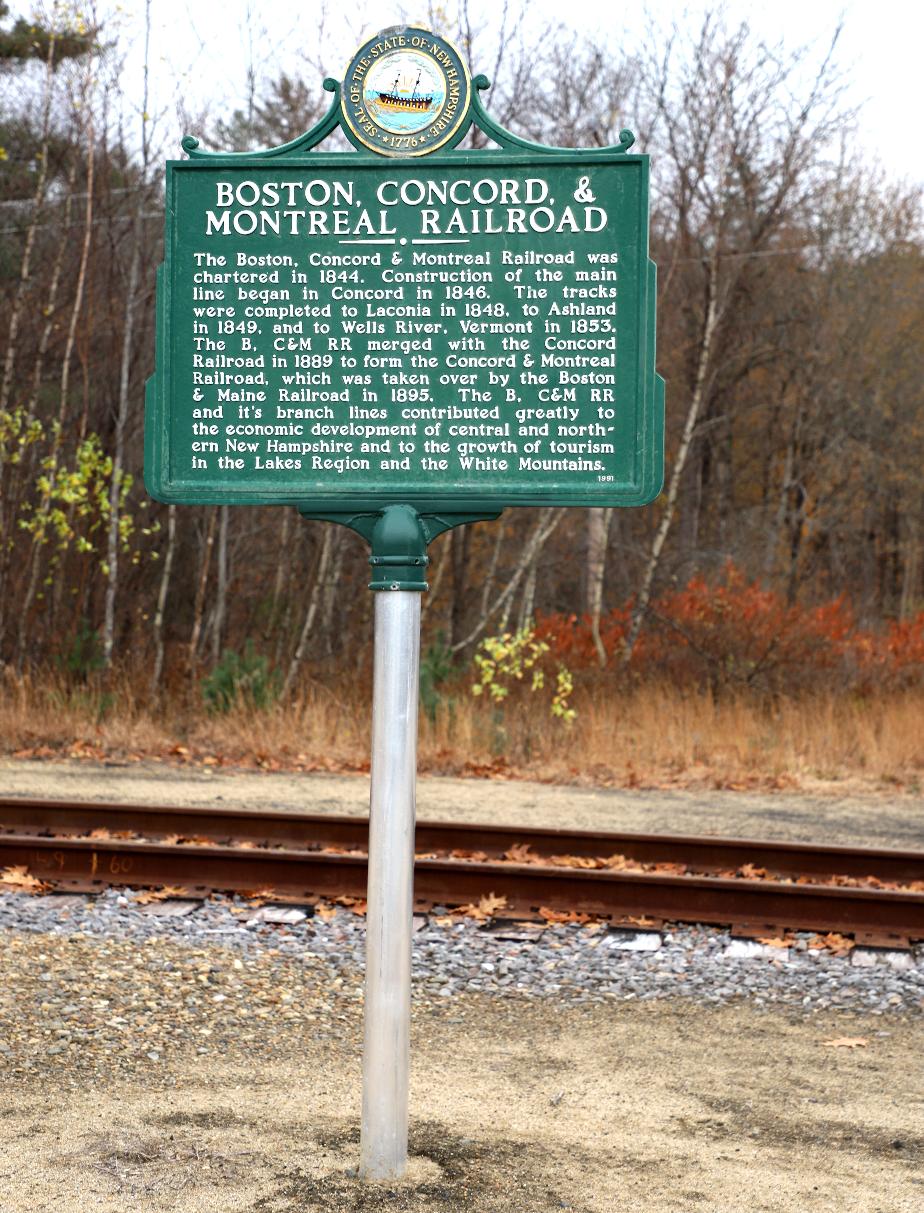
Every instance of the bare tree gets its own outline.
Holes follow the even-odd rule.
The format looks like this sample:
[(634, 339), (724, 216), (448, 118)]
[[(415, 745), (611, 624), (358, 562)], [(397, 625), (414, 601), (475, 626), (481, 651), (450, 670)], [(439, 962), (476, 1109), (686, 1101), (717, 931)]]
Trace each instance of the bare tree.
[[(709, 410), (723, 355), (729, 356), (729, 322), (741, 302), (754, 260), (773, 251), (779, 239), (803, 217), (819, 186), (815, 170), (825, 147), (845, 121), (832, 57), (840, 31), (836, 31), (808, 90), (797, 103), (790, 92), (802, 54), (786, 57), (778, 49), (755, 43), (746, 24), (728, 32), (717, 15), (706, 15), (696, 44), (683, 56), (677, 30), (661, 52), (652, 49), (642, 66), (642, 88), (653, 109), (648, 141), (663, 166), (655, 213), (669, 251), (668, 276), (672, 291), (683, 288), (689, 303), (682, 319), (686, 338), (684, 378), (671, 381), (672, 394), (686, 396), (683, 425), (657, 527), (645, 565), (621, 662), (628, 664), (642, 626), (701, 418), (714, 426), (717, 419)], [(735, 347), (733, 357), (746, 366), (750, 358)], [(694, 303), (697, 279), (700, 293), (698, 305)]]

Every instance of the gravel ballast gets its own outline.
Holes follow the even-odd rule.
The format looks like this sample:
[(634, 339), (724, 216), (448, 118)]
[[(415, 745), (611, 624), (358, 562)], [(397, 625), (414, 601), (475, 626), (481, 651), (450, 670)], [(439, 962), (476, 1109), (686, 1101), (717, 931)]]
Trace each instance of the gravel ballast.
[[(574, 1003), (682, 998), (712, 1007), (747, 998), (757, 1008), (775, 1005), (814, 1011), (841, 1009), (881, 1015), (924, 1009), (924, 951), (894, 952), (857, 948), (842, 956), (820, 947), (812, 933), (795, 933), (784, 947), (733, 939), (728, 932), (704, 927), (673, 926), (661, 932), (557, 924), (541, 927), (492, 921), (452, 920), (438, 913), (414, 920), (413, 977), (418, 997), (447, 1000), (458, 994), (511, 995), (526, 999), (554, 998)], [(109, 890), (98, 896), (31, 896), (20, 893), (0, 893), (0, 927), (20, 932), (128, 941), (138, 947), (166, 939), (192, 948), (214, 945), (234, 956), (277, 955), (294, 958), (361, 997), (365, 933), (364, 917), (344, 909), (313, 911), (254, 904), (238, 898), (217, 897), (201, 903), (177, 903), (180, 916), (170, 916), (171, 902), (139, 905), (132, 890)]]
[(700, 929), (619, 932), (558, 924), (538, 933), (516, 925), (424, 922), (416, 933), (412, 1041), (411, 1156), (407, 1180), (384, 1189), (357, 1184), (364, 921), (344, 908), (278, 924), (262, 918), (299, 918), (292, 911), (219, 898), (177, 918), (141, 910), (129, 891), (96, 896), (0, 896), (0, 1072), (7, 1098), (0, 1119), (0, 1210), (39, 1213), (413, 1213), (429, 1208), (482, 1213), (676, 1213), (677, 1208), (756, 1213), (910, 1213), (918, 1207), (924, 1181), (919, 1078), (912, 1060), (920, 1054), (922, 973), (920, 957), (859, 952), (870, 964), (805, 948), (775, 949)]

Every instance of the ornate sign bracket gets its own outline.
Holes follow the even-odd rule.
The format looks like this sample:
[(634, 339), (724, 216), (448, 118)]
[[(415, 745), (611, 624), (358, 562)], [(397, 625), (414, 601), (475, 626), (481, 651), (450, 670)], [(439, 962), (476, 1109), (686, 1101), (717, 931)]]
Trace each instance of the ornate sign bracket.
[[(323, 89), (335, 96), (325, 115), (305, 133), (286, 143), (272, 148), (245, 152), (208, 151), (201, 148), (199, 139), (192, 135), (185, 135), (181, 141), (182, 149), (193, 159), (200, 160), (219, 157), (224, 161), (263, 159), (298, 159), (318, 147), (339, 128), (350, 137), (350, 131), (344, 122), (343, 90), (340, 82), (330, 76), (323, 80)], [(480, 130), (501, 149), (526, 153), (539, 152), (548, 155), (574, 156), (574, 149), (550, 146), (526, 139), (506, 129), (493, 119), (481, 101), (480, 93), (489, 90), (492, 84), (486, 75), (480, 74), (473, 78), (469, 103), (463, 119), (451, 140), (441, 145), (442, 149), (456, 146), (465, 136), (473, 125)], [(635, 134), (625, 127), (619, 131), (619, 143), (592, 150), (620, 154), (626, 154), (635, 142)], [(365, 155), (366, 149), (354, 146), (354, 151), (343, 155)]]

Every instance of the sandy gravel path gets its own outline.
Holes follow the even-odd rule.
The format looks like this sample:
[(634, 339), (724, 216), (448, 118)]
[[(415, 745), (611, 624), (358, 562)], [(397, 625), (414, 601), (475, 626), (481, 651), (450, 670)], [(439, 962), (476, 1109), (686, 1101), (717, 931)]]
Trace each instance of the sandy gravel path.
[[(0, 1123), (0, 1208), (7, 1213), (352, 1213), (446, 1210), (453, 1213), (791, 1213), (916, 1213), (924, 1195), (924, 1106), (914, 1056), (920, 1056), (922, 1019), (758, 1012), (747, 1006), (710, 1010), (669, 1001), (576, 1007), (543, 1000), (459, 996), (414, 1006), (411, 1165), (408, 1182), (392, 1190), (363, 1190), (345, 1173), (357, 1158), (361, 1024), (358, 982), (325, 983), (324, 973), (295, 957), (267, 954), (236, 969), (229, 951), (213, 946), (189, 949), (163, 940), (139, 950), (126, 941), (9, 934), (0, 936), (6, 995), (0, 1001), (0, 1068), (5, 1098)], [(60, 998), (82, 1000), (85, 1031), (66, 1040), (52, 1017)], [(866, 1046), (830, 1048), (824, 1040), (859, 1038)]]
[[(599, 829), (762, 837), (861, 845), (924, 848), (924, 796), (836, 794), (810, 795), (789, 792), (665, 791), (578, 788), (515, 781), (421, 777), (418, 788), (418, 816), (423, 819)], [(369, 784), (366, 776), (240, 771), (148, 763), (119, 766), (81, 761), (53, 762), (0, 759), (0, 794), (157, 804), (262, 806), (267, 809), (355, 815), (368, 812)]]

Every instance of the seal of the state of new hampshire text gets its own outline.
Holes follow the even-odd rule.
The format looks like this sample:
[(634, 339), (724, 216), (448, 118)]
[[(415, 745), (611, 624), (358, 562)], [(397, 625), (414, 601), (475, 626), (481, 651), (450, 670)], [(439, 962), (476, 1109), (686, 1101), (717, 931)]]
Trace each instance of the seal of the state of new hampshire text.
[(354, 143), (387, 156), (420, 156), (444, 146), (464, 133), (471, 93), (470, 75), (459, 53), (448, 41), (420, 27), (393, 27), (364, 42), (349, 63), (343, 84), (341, 104), (348, 133)]

